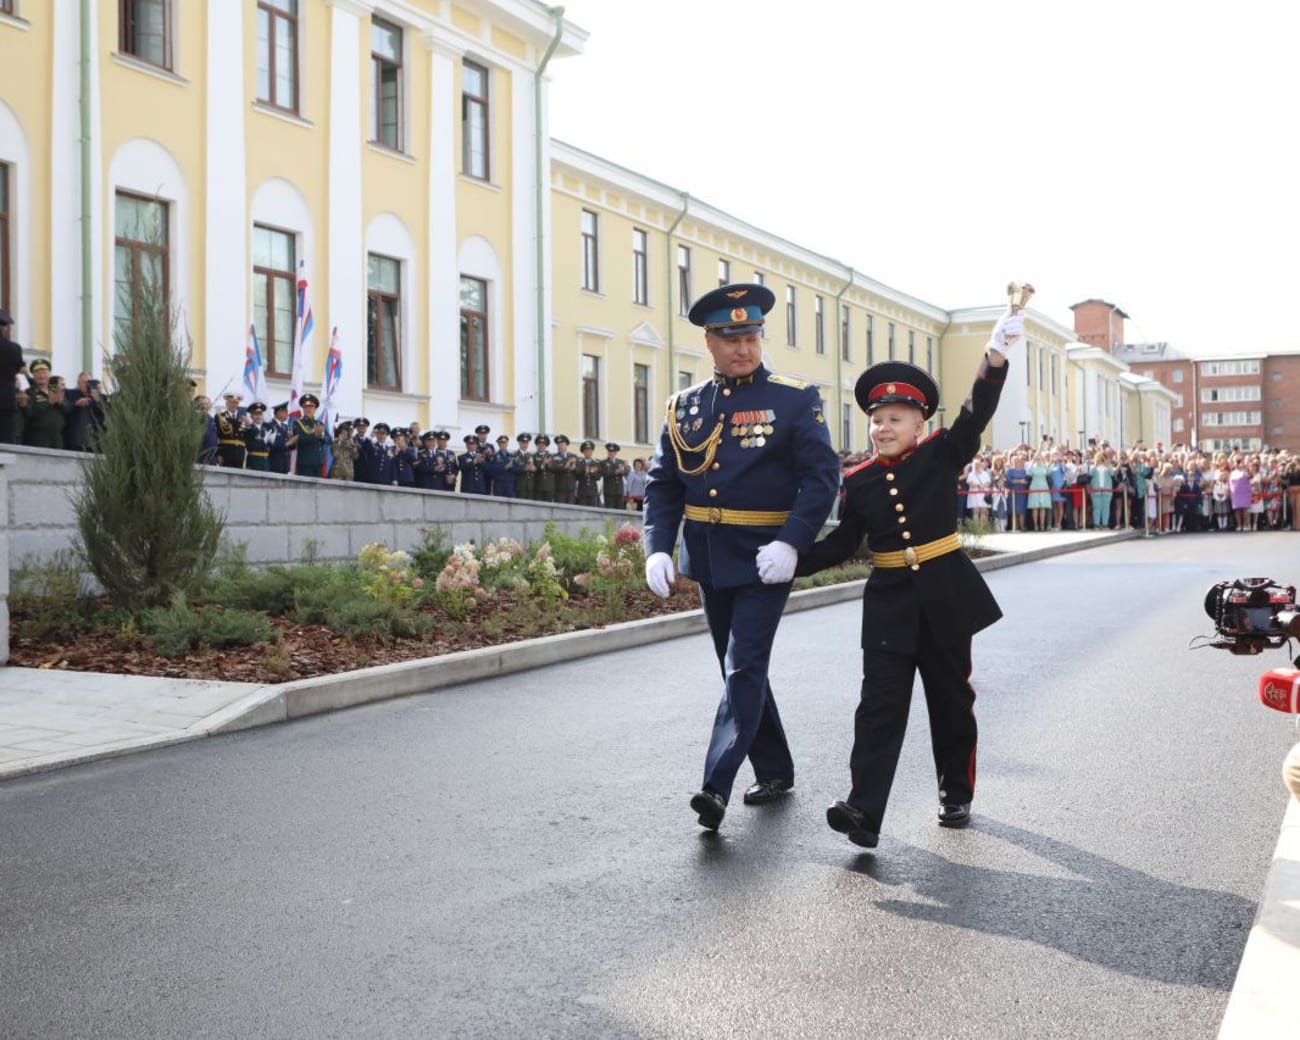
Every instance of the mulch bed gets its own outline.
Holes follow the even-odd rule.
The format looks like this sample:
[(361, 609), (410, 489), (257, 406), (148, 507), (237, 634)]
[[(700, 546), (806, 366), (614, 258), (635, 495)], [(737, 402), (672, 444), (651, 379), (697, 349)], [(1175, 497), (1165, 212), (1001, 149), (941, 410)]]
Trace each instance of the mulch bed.
[[(593, 617), (598, 611), (588, 602), (574, 598), (548, 609), (545, 631), (539, 631), (537, 624), (512, 623), (513, 602), (501, 597), (485, 602), (474, 611), (471, 623), (447, 623), (445, 630), (428, 639), (402, 639), (386, 643), (374, 638), (346, 638), (321, 625), (298, 625), (284, 618), (271, 619), (280, 636), (279, 643), (213, 649), (201, 648), (178, 658), (166, 658), (154, 652), (145, 637), (116, 628), (105, 628), (83, 633), (65, 642), (11, 638), (10, 666), (258, 683), (276, 683), (519, 641), (538, 636), (602, 627)], [(692, 581), (679, 580), (669, 600), (660, 600), (644, 589), (628, 595), (620, 622), (699, 609), (698, 589)], [(16, 611), (11, 619), (11, 632), (19, 633), (24, 616)]]

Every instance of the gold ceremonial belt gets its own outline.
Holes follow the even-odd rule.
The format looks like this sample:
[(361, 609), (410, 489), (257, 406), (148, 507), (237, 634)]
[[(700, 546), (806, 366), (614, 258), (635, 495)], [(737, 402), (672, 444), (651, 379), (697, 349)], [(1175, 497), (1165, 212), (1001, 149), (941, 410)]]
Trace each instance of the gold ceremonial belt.
[(782, 526), (788, 518), (789, 511), (757, 511), (686, 505), (685, 510), (685, 519), (714, 524), (757, 526)]
[(874, 552), (872, 556), (873, 566), (886, 569), (909, 567), (913, 570), (918, 570), (921, 563), (960, 550), (961, 544), (958, 534), (954, 532), (946, 537), (899, 551)]

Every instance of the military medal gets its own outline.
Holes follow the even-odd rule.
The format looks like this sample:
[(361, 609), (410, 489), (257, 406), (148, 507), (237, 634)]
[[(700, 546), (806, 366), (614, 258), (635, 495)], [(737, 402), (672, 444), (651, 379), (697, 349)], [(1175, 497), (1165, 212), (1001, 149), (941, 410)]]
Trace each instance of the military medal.
[(765, 445), (766, 441), (766, 437), (762, 435), (755, 438), (754, 442), (757, 446), (761, 446)]
[(696, 417), (691, 424), (691, 431), (698, 431), (702, 426), (703, 421), (701, 417)]

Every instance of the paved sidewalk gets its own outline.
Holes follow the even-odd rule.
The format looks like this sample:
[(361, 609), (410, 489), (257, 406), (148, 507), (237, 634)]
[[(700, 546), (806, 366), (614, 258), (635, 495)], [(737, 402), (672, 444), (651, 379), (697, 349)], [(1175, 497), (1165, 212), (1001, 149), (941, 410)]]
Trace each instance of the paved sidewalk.
[(209, 719), (228, 706), (263, 688), (258, 684), (207, 681), (11, 667), (0, 668), (0, 779), (171, 744), (210, 735)]

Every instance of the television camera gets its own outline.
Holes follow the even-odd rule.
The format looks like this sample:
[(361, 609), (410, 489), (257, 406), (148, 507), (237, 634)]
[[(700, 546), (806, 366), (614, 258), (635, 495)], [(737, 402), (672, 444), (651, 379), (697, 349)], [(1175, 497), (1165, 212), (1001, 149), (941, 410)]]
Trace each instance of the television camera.
[[(1258, 655), (1266, 649), (1279, 649), (1300, 636), (1300, 610), (1297, 606), (1295, 587), (1282, 585), (1268, 578), (1245, 578), (1217, 583), (1208, 590), (1204, 604), (1206, 612), (1215, 625), (1216, 638), (1200, 645), (1228, 650), (1235, 655)], [(1291, 668), (1273, 668), (1259, 678), (1259, 697), (1264, 706), (1293, 715), (1300, 714), (1300, 657), (1296, 657)]]

